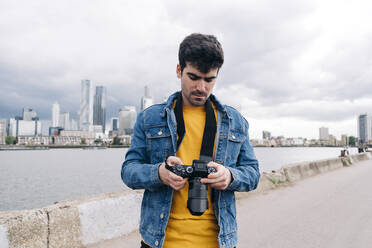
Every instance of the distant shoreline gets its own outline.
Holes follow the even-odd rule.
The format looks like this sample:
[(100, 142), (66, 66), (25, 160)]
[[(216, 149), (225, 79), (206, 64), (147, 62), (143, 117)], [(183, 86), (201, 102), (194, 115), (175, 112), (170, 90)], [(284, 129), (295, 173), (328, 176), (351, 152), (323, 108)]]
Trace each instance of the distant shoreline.
[[(76, 145), (40, 145), (31, 146), (17, 145), (0, 145), (0, 151), (14, 151), (35, 150), (39, 150), (60, 149), (78, 149), (95, 150), (113, 148), (129, 148), (129, 145), (118, 145), (102, 146), (98, 146)], [(320, 146), (277, 146), (273, 147), (265, 146), (254, 146), (254, 148), (295, 148), (306, 147), (310, 148), (314, 147), (335, 148), (343, 148), (343, 146), (322, 146), (318, 145)]]
[(80, 149), (95, 150), (113, 148), (129, 148), (129, 146), (127, 145), (120, 145), (100, 146), (96, 146), (76, 145), (68, 145), (64, 146), (60, 145), (42, 145), (32, 146), (12, 145), (0, 145), (0, 151), (6, 151), (35, 150), (39, 150), (60, 149)]

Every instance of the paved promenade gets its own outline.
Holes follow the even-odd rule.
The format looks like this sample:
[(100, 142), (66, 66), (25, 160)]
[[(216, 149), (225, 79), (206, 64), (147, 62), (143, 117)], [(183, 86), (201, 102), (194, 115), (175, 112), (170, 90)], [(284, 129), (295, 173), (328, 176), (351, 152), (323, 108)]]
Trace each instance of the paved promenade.
[[(238, 248), (264, 248), (279, 247), (324, 248), (363, 248), (372, 247), (372, 160), (367, 160), (349, 167), (343, 168), (327, 173), (319, 175), (297, 182), (293, 185), (280, 188), (264, 194), (254, 194), (245, 199), (238, 201), (238, 210), (239, 239)], [(136, 232), (120, 239), (108, 241), (98, 245), (90, 246), (90, 248), (128, 248), (139, 247), (140, 235)]]

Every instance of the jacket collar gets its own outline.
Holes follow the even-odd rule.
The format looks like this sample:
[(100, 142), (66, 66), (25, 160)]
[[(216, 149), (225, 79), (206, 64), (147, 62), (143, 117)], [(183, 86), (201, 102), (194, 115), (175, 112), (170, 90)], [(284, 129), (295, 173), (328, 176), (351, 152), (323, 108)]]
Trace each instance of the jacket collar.
[[(180, 93), (180, 91), (176, 91), (178, 92), (173, 93), (168, 99), (165, 104), (165, 106), (161, 112), (160, 114), (163, 118), (165, 116), (166, 112), (171, 110), (175, 99), (176, 99), (178, 93)], [(221, 104), (219, 100), (214, 96), (216, 95), (211, 94), (210, 97), (211, 100), (214, 104), (217, 109), (218, 110), (222, 112), (226, 112), (226, 110), (225, 106)]]

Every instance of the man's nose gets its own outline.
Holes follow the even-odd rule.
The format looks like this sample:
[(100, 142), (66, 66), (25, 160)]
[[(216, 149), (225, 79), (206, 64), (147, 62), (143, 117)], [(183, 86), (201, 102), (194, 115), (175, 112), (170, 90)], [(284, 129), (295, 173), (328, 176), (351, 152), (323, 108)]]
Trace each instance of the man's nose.
[(205, 88), (206, 84), (206, 83), (202, 77), (200, 80), (199, 79), (196, 86), (197, 90), (204, 92), (206, 87)]

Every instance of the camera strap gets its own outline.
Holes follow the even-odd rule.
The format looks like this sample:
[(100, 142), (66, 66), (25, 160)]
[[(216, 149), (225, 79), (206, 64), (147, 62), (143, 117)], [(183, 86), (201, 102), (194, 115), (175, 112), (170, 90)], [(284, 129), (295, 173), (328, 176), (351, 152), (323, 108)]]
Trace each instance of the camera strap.
[[(214, 111), (211, 102), (210, 98), (208, 98), (205, 104), (206, 119), (205, 124), (200, 155), (200, 160), (204, 156), (208, 157), (213, 158), (213, 150), (215, 137), (217, 129), (216, 119)], [(178, 136), (177, 143), (177, 151), (185, 134), (185, 127), (183, 115), (182, 93), (180, 91), (176, 99), (176, 104), (174, 109), (177, 123), (177, 132)]]

